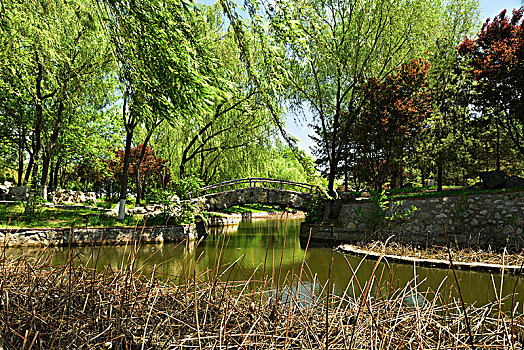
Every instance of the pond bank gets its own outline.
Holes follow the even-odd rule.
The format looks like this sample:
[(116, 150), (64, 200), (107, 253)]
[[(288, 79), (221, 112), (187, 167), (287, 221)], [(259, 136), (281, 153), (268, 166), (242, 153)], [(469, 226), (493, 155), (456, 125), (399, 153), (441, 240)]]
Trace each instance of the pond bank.
[(187, 224), (187, 225), (162, 226), (148, 227), (119, 227), (85, 228), (38, 228), (0, 229), (0, 245), (8, 247), (27, 246), (56, 246), (103, 245), (107, 244), (116, 245), (139, 241), (142, 243), (154, 243), (175, 242), (187, 239), (195, 239), (199, 236), (196, 225)]
[[(365, 246), (359, 246), (347, 244), (339, 245), (335, 250), (343, 254), (349, 254), (374, 259), (383, 259), (387, 261), (428, 267), (451, 268), (450, 261), (444, 248), (440, 251), (416, 250), (405, 247), (384, 247), (379, 241), (374, 244), (369, 244)], [(499, 254), (470, 251), (469, 252), (459, 251), (452, 251), (453, 266), (458, 269), (478, 271), (498, 272), (505, 271), (506, 273), (521, 274), (523, 270), (524, 256), (517, 254), (506, 256)]]
[[(176, 242), (186, 239), (193, 240), (206, 235), (206, 229), (201, 223), (180, 225), (135, 227), (106, 227), (80, 228), (76, 227), (66, 228), (16, 228), (0, 229), (0, 245), (8, 247), (31, 246), (53, 246), (106, 245), (120, 245), (140, 240), (141, 243), (159, 243)], [(258, 212), (254, 213), (230, 214), (223, 216), (216, 216), (208, 219), (207, 227), (223, 227), (236, 226), (243, 220), (279, 219), (286, 212)], [(288, 213), (288, 218), (304, 218), (304, 212)]]

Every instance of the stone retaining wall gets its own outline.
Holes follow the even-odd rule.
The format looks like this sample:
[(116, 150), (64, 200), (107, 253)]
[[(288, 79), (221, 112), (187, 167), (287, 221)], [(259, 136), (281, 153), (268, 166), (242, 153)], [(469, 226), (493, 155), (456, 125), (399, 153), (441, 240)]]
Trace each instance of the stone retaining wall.
[(339, 225), (329, 226), (322, 226), (311, 224), (303, 224), (301, 230), (301, 238), (308, 238), (311, 231), (311, 239), (325, 241), (355, 243), (373, 240), (385, 240), (389, 238), (399, 243), (421, 246), (446, 245), (443, 223), (450, 242), (460, 247), (474, 247), (498, 249), (505, 247), (514, 251), (524, 250), (524, 191), (498, 194), (486, 194), (393, 201), (389, 203), (384, 215), (392, 217), (395, 212), (401, 214), (407, 212), (413, 205), (418, 209), (407, 217), (390, 220), (383, 220), (378, 205), (374, 203), (342, 204), (338, 218)]
[(129, 227), (94, 228), (82, 229), (78, 228), (66, 229), (22, 229), (0, 230), (0, 245), (13, 246), (59, 246), (97, 244), (124, 244), (128, 242), (139, 240), (144, 243), (152, 243), (173, 242), (188, 239), (196, 239), (197, 235), (194, 225), (182, 225), (178, 226), (156, 227), (137, 228)]

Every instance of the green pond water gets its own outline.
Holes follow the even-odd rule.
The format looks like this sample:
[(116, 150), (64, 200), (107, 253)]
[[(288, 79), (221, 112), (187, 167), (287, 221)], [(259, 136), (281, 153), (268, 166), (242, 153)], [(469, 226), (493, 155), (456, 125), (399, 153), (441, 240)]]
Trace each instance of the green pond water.
[[(208, 271), (225, 270), (221, 280), (244, 281), (250, 278), (257, 280), (271, 277), (274, 283), (279, 280), (281, 285), (288, 285), (300, 275), (302, 281), (301, 288), (324, 285), (330, 276), (331, 291), (341, 296), (345, 291), (350, 295), (360, 294), (358, 284), (363, 288), (368, 283), (373, 272), (375, 277), (373, 293), (416, 285), (419, 292), (440, 290), (445, 298), (458, 298), (456, 281), (451, 270), (438, 268), (426, 268), (403, 264), (364, 260), (360, 257), (339, 254), (329, 247), (321, 247), (311, 244), (306, 248), (307, 242), (300, 242), (299, 237), (300, 219), (283, 219), (275, 219), (244, 221), (237, 227), (233, 227), (211, 230), (208, 238), (200, 242), (186, 242), (179, 244), (141, 245), (136, 254), (136, 268), (149, 275), (154, 269), (155, 276), (159, 278), (183, 279), (190, 275), (193, 266), (196, 274), (203, 279)], [(516, 304), (518, 313), (523, 312), (524, 280), (514, 275), (457, 270), (458, 285), (467, 304), (483, 305), (504, 296), (512, 294), (513, 290), (517, 292), (513, 300), (508, 298), (503, 309), (510, 310), (512, 302)], [(130, 260), (132, 248), (128, 246), (104, 246), (100, 247), (80, 247), (72, 248), (74, 254), (91, 267), (96, 260), (97, 266), (110, 265), (116, 269)], [(72, 252), (68, 248), (26, 249), (9, 249), (6, 255), (28, 254), (32, 256), (47, 255), (51, 264), (62, 264)], [(375, 288), (378, 280), (382, 281), (382, 289)], [(355, 283), (354, 275), (359, 283)]]

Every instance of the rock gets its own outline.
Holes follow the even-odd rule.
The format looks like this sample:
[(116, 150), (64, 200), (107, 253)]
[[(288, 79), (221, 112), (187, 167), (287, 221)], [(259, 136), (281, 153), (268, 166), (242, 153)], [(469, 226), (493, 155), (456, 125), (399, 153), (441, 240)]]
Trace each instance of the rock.
[(355, 195), (351, 192), (343, 192), (339, 194), (339, 198), (344, 202), (354, 201), (355, 199)]
[(25, 200), (27, 197), (28, 193), (27, 187), (23, 186), (19, 186), (21, 187), (9, 187), (9, 192), (8, 194), (11, 198), (19, 200)]
[(510, 176), (505, 182), (505, 187), (508, 188), (524, 188), (524, 178), (517, 176)]
[(127, 211), (127, 212), (134, 215), (134, 214), (138, 214), (142, 215), (147, 214), (147, 212), (146, 208), (142, 207), (133, 207), (135, 208), (131, 208), (125, 211)]
[(370, 193), (368, 192), (361, 192), (360, 196), (365, 198), (369, 198), (370, 197)]
[(54, 204), (63, 203), (83, 203), (96, 200), (96, 194), (93, 192), (87, 192), (85, 193), (80, 191), (66, 190), (62, 189), (58, 189), (50, 196)]
[(509, 177), (505, 172), (496, 170), (494, 171), (480, 172), (480, 177), (482, 181), (483, 187), (487, 189), (500, 189), (505, 187), (505, 184)]

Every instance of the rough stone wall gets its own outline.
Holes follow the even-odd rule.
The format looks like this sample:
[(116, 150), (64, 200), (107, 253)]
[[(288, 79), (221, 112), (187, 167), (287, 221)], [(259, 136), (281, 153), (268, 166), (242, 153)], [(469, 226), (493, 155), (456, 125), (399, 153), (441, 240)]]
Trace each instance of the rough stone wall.
[(293, 191), (263, 188), (257, 187), (250, 187), (219, 193), (206, 195), (202, 197), (205, 201), (204, 206), (206, 210), (218, 210), (223, 209), (237, 205), (256, 203), (274, 205), (281, 205), (296, 209), (308, 209), (310, 203), (314, 196), (314, 194)]
[(524, 191), (498, 194), (486, 194), (394, 201), (390, 202), (386, 211), (387, 216), (392, 217), (394, 212), (404, 213), (414, 206), (418, 209), (405, 218), (377, 221), (379, 210), (377, 203), (349, 204), (342, 205), (338, 220), (340, 225), (330, 227), (304, 224), (301, 233), (302, 238), (307, 238), (311, 230), (311, 238), (315, 240), (324, 240), (353, 243), (380, 239), (384, 241), (389, 238), (396, 242), (421, 246), (442, 245), (446, 244), (443, 225), (451, 243), (461, 247), (476, 247), (498, 249), (505, 247), (513, 251), (524, 249)]
[(128, 242), (139, 240), (144, 243), (152, 243), (173, 242), (185, 239), (195, 239), (197, 235), (194, 225), (182, 225), (180, 226), (136, 228), (116, 227), (109, 228), (67, 229), (38, 229), (0, 230), (0, 244), (7, 246), (37, 246), (41, 245), (60, 246), (93, 244), (124, 244)]

